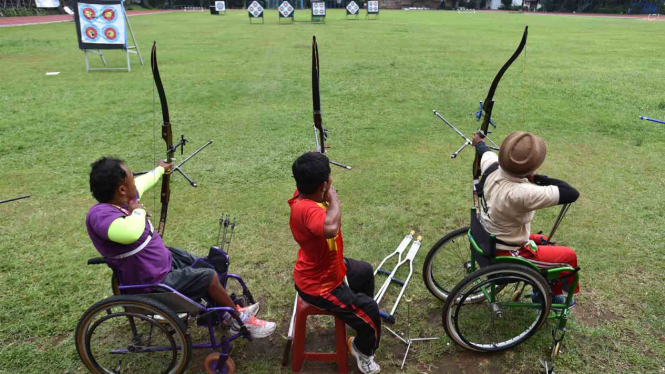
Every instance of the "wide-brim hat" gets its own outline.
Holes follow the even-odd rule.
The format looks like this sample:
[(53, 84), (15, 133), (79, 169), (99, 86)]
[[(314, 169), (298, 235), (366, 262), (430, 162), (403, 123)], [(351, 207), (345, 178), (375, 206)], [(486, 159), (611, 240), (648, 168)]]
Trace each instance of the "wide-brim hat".
[(544, 140), (538, 136), (527, 132), (517, 131), (507, 136), (501, 145), (499, 153), (499, 164), (503, 170), (512, 175), (520, 177), (524, 177), (534, 172), (541, 166), (545, 159), (547, 150)]

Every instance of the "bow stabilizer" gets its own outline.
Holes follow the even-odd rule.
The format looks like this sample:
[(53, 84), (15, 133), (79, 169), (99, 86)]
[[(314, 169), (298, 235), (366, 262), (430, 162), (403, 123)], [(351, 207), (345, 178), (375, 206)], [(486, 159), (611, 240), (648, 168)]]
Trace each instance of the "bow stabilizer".
[[(316, 151), (320, 153), (326, 153), (325, 141), (327, 140), (328, 131), (323, 126), (320, 102), (319, 79), (319, 62), (318, 47), (315, 36), (313, 37), (312, 52), (312, 83), (313, 105), (313, 113), (314, 125), (313, 125), (315, 136)], [(330, 164), (349, 170), (353, 168), (329, 159)]]

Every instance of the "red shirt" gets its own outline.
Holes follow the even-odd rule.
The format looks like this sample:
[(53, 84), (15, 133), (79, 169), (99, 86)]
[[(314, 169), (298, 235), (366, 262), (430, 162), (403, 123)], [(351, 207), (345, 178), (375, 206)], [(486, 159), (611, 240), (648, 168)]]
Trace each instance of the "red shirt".
[(289, 224), (295, 241), (300, 245), (294, 270), (294, 280), (297, 287), (307, 294), (314, 296), (320, 296), (331, 291), (341, 284), (346, 274), (347, 269), (343, 259), (343, 240), (340, 228), (335, 238), (329, 239), (324, 238), (324, 224), (328, 207), (327, 203), (318, 203), (311, 200), (297, 198), (298, 193), (296, 189), (294, 197), (288, 201), (291, 211)]

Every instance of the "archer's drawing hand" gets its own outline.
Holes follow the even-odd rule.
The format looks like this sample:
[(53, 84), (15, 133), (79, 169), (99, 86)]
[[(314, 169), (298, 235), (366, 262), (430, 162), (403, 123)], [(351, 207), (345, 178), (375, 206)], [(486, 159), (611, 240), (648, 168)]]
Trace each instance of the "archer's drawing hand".
[(475, 146), (480, 142), (484, 142), (485, 140), (485, 136), (480, 134), (481, 133), (475, 133), (472, 139), (472, 145)]
[(158, 166), (160, 166), (164, 168), (165, 170), (165, 172), (170, 172), (173, 166), (173, 163), (168, 163), (162, 160), (159, 160)]
[(336, 189), (332, 186), (330, 186), (330, 187), (326, 192), (325, 197), (324, 195), (325, 201), (326, 201), (330, 203), (334, 201), (335, 202), (339, 202), (339, 201)]
[(137, 200), (133, 200), (128, 202), (128, 209), (130, 213), (137, 209), (142, 209), (147, 212), (146, 213), (147, 216), (150, 217), (150, 214), (147, 209), (143, 206), (138, 199)]

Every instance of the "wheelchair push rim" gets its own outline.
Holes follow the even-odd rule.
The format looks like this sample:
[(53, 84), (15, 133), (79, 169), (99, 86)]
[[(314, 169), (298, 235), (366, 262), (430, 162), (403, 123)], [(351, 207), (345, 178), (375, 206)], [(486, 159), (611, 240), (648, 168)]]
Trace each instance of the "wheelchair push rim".
[[(471, 350), (485, 352), (505, 350), (516, 346), (530, 338), (542, 325), (547, 319), (551, 306), (549, 287), (544, 277), (534, 270), (522, 265), (510, 264), (495, 264), (482, 269), (470, 275), (457, 285), (444, 305), (442, 319), (445, 331), (456, 344)], [(474, 303), (467, 303), (466, 299), (479, 293), (483, 295), (482, 301)]]
[[(476, 265), (471, 258), (470, 245), (467, 235), (470, 227), (467, 226), (448, 233), (432, 246), (428, 253), (423, 266), (423, 280), (429, 292), (438, 299), (445, 301), (455, 286), (469, 274), (476, 270)], [(481, 301), (483, 297), (482, 293), (471, 297), (467, 298), (465, 302), (470, 303)]]
[(150, 374), (154, 373), (165, 374), (180, 374), (185, 370), (191, 358), (192, 344), (185, 325), (174, 312), (158, 302), (141, 296), (114, 296), (97, 303), (87, 310), (79, 321), (75, 333), (75, 344), (81, 361), (92, 373), (99, 374), (133, 373)]

